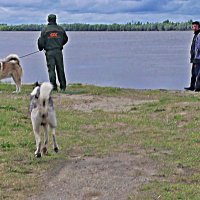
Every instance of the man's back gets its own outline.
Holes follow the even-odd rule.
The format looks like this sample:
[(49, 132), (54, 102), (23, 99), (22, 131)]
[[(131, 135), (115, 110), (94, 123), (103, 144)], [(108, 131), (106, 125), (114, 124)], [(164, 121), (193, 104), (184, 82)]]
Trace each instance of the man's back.
[(41, 36), (38, 41), (38, 45), (39, 49), (43, 49), (48, 50), (58, 49), (62, 50), (64, 45), (67, 43), (68, 39), (68, 38), (63, 28), (55, 23), (50, 22), (43, 30), (41, 33)]

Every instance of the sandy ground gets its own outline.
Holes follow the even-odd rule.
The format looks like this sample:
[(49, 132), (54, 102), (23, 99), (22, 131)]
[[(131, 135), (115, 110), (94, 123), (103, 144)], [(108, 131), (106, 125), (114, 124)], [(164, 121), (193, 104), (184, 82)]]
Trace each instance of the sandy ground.
[(128, 200), (132, 195), (137, 193), (140, 186), (147, 183), (153, 179), (157, 171), (155, 163), (154, 163), (141, 154), (135, 155), (130, 155), (126, 153), (121, 153), (123, 154), (114, 155), (101, 158), (88, 157), (84, 158), (75, 158), (65, 162), (60, 165), (59, 169), (49, 172), (46, 178), (47, 184), (45, 190), (38, 195), (30, 198), (32, 200), (78, 200)]
[[(124, 97), (106, 97), (91, 95), (69, 95), (67, 98), (73, 101), (73, 104), (69, 105), (66, 107), (64, 103), (62, 102), (59, 103), (59, 106), (63, 106), (64, 104), (64, 109), (70, 109), (79, 110), (85, 112), (91, 112), (94, 110), (101, 110), (109, 112), (120, 112), (125, 111), (123, 112), (129, 111), (131, 110), (133, 106), (141, 104), (153, 102), (157, 101), (158, 100), (150, 99), (147, 97), (143, 99), (132, 98)], [(61, 101), (58, 99), (63, 99), (63, 95), (61, 93), (58, 97), (57, 95), (57, 102)]]
[[(155, 175), (158, 170), (156, 165), (153, 161), (149, 159), (147, 154), (139, 148), (134, 154), (124, 153), (115, 154), (103, 157), (72, 157), (68, 160), (58, 164), (53, 170), (48, 172), (44, 177), (45, 187), (42, 191), (39, 191), (37, 195), (30, 197), (29, 200), (123, 200), (134, 199), (133, 195), (137, 194), (141, 186), (155, 179)], [(70, 95), (66, 98), (73, 100), (73, 104), (68, 105), (67, 109), (71, 109), (80, 110), (84, 112), (89, 112), (95, 109), (100, 109), (106, 111), (128, 111), (135, 105), (153, 101), (155, 100), (139, 100), (131, 98), (109, 97), (102, 97), (86, 95)], [(60, 96), (56, 97), (60, 106), (65, 105), (61, 102), (62, 96), (60, 93)]]

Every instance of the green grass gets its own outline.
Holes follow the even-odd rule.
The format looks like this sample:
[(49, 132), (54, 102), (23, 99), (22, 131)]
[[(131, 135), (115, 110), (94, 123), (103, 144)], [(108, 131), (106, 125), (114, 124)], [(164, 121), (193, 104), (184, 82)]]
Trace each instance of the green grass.
[[(65, 94), (53, 93), (56, 109), (58, 122), (57, 135), (58, 143), (61, 150), (58, 154), (54, 154), (50, 144), (49, 155), (37, 160), (34, 156), (35, 144), (30, 118), (28, 111), (29, 101), (29, 95), (32, 90), (32, 86), (22, 86), (22, 94), (11, 94), (15, 87), (9, 84), (0, 84), (0, 123), (0, 195), (1, 199), (27, 199), (28, 195), (34, 194), (37, 189), (41, 184), (41, 176), (53, 167), (57, 162), (68, 159), (73, 155), (88, 156), (101, 156), (114, 153), (125, 152), (135, 153), (135, 147), (145, 150), (146, 154), (157, 163), (159, 170), (155, 176), (154, 180), (140, 188), (138, 194), (130, 194), (129, 199), (160, 199), (164, 200), (179, 199), (190, 199), (195, 200), (200, 199), (200, 177), (199, 173), (200, 165), (200, 138), (199, 134), (200, 120), (199, 109), (200, 111), (200, 95), (197, 93), (164, 91), (156, 90), (135, 90), (104, 87), (98, 87), (78, 84), (70, 85)], [(77, 102), (69, 98), (72, 95), (94, 95), (100, 98), (109, 97), (120, 97), (129, 98), (137, 100), (147, 100), (146, 103), (133, 105), (128, 111), (104, 111), (100, 109), (92, 110), (88, 112), (72, 109), (72, 105), (82, 102), (81, 99)]]

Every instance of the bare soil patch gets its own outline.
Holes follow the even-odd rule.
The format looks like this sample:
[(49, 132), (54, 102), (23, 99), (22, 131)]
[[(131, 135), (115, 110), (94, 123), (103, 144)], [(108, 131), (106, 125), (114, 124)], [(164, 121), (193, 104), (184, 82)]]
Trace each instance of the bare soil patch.
[(155, 178), (154, 175), (156, 174), (157, 168), (156, 164), (144, 155), (131, 155), (127, 153), (121, 153), (113, 155), (100, 158), (90, 157), (79, 158), (75, 158), (65, 162), (59, 170), (50, 172), (48, 174), (46, 189), (41, 193), (37, 196), (31, 197), (30, 200), (47, 200), (51, 199), (58, 200), (64, 200), (68, 199), (73, 200), (109, 200), (114, 200), (118, 199), (122, 200), (126, 200), (132, 195), (137, 193), (140, 186), (147, 183)]
[[(129, 111), (136, 105), (147, 103), (149, 103), (157, 101), (158, 100), (148, 99), (140, 99), (128, 97), (110, 97), (90, 95), (72, 95), (66, 96), (65, 94), (65, 98), (67, 98), (69, 100), (73, 101), (73, 104), (67, 105), (69, 106), (68, 109), (80, 110), (81, 111), (86, 112), (90, 112), (94, 110), (102, 110), (108, 112), (125, 112)], [(61, 93), (60, 96), (56, 97), (59, 99), (63, 99), (63, 95)], [(60, 102), (59, 105), (64, 106), (63, 102)]]

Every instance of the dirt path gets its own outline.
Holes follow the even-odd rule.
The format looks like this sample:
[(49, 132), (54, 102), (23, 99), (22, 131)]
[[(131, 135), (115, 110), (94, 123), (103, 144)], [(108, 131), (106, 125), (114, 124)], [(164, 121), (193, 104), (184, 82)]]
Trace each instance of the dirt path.
[(31, 197), (30, 200), (76, 200), (126, 200), (138, 192), (139, 187), (147, 183), (152, 180), (157, 170), (155, 164), (144, 156), (140, 155), (132, 155), (125, 153), (99, 158), (90, 157), (82, 158), (75, 158), (63, 163), (61, 168), (56, 172), (49, 172), (48, 177), (46, 188), (44, 191), (37, 196)]

